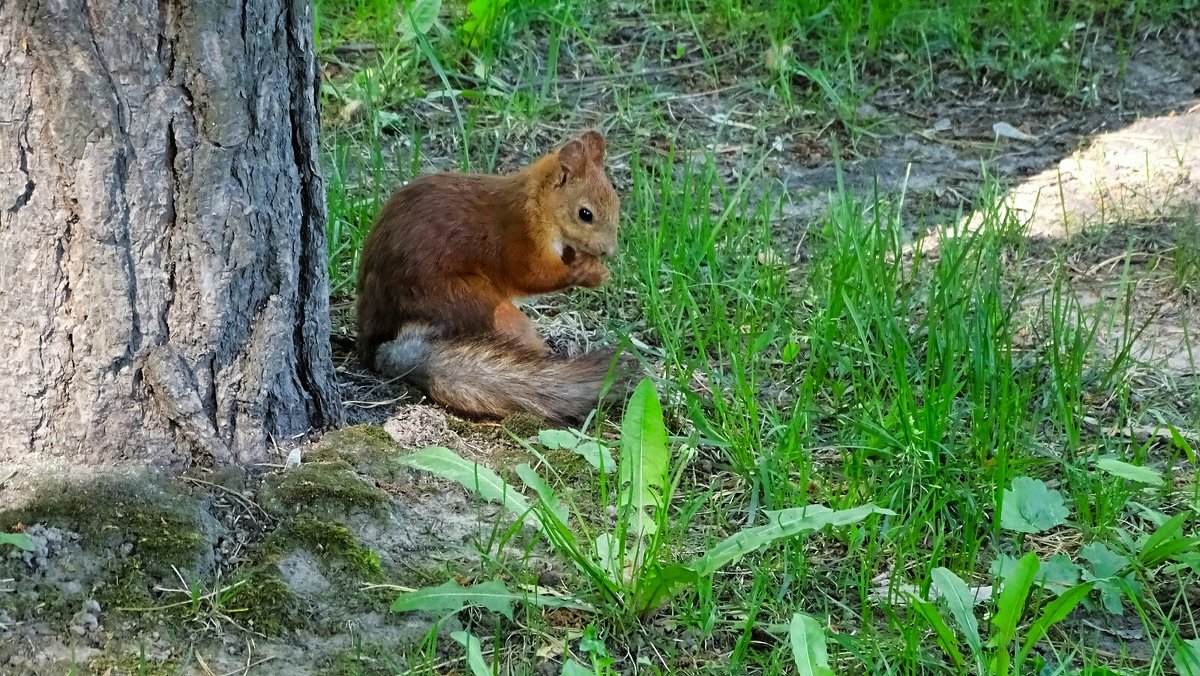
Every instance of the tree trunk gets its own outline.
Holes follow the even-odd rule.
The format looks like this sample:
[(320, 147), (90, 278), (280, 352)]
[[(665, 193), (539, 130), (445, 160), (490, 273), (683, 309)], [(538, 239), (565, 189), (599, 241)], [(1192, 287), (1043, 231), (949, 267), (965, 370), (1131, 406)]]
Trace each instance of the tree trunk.
[(317, 165), (317, 107), (311, 7), (307, 0), (0, 0), (0, 345), (0, 463), (33, 455), (88, 466), (130, 460), (177, 468), (195, 460), (220, 463), (261, 461), (272, 444), (342, 421), (342, 412), (330, 354), (324, 192)]

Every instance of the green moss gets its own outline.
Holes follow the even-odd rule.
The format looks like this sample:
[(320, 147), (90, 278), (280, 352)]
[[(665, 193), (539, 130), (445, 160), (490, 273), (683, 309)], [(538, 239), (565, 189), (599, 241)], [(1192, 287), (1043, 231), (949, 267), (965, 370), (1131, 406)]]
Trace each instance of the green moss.
[(0, 514), (0, 528), (9, 529), (16, 523), (44, 523), (79, 533), (86, 548), (98, 554), (110, 554), (126, 544), (133, 545), (129, 555), (138, 559), (140, 569), (154, 577), (172, 576), (172, 566), (193, 569), (208, 543), (198, 526), (199, 505), (194, 499), (154, 479), (121, 479), (84, 486), (71, 485), (47, 487), (24, 508)]
[(150, 608), (156, 603), (151, 593), (153, 582), (141, 567), (136, 559), (126, 559), (120, 566), (104, 583), (97, 591), (96, 598), (103, 610), (110, 611)]
[(447, 416), (445, 418), (448, 429), (461, 437), (477, 436), (489, 428), (482, 425), (463, 419), (452, 416)]
[(527, 413), (516, 413), (505, 418), (502, 422), (502, 428), (521, 438), (531, 437), (537, 435), (539, 431), (547, 428), (546, 421), (539, 416)]
[(310, 462), (267, 479), (262, 490), (262, 503), (265, 508), (277, 514), (292, 514), (302, 511), (308, 513), (335, 513), (341, 515), (357, 512), (376, 512), (389, 500), (387, 494), (359, 479), (345, 461), (332, 462)]
[(326, 435), (307, 456), (310, 462), (344, 462), (361, 473), (382, 480), (395, 481), (403, 470), (398, 461), (405, 453), (381, 427), (369, 425), (359, 425), (332, 432)]
[(367, 643), (341, 652), (334, 656), (330, 669), (325, 673), (331, 676), (389, 676), (393, 674), (406, 672), (405, 662), (403, 658), (392, 653), (388, 648), (375, 643)]
[(181, 665), (171, 661), (154, 662), (142, 654), (127, 653), (116, 655), (103, 655), (87, 662), (87, 674), (137, 674), (141, 676), (168, 676), (181, 673)]
[(237, 595), (228, 604), (239, 611), (231, 614), (240, 625), (251, 631), (269, 635), (277, 635), (290, 628), (299, 626), (302, 622), (298, 612), (296, 599), (273, 565), (263, 564), (248, 567), (239, 571), (234, 583), (246, 580)]
[(383, 579), (383, 571), (377, 554), (361, 544), (355, 536), (343, 525), (321, 520), (308, 516), (297, 516), (287, 520), (268, 537), (267, 549), (278, 556), (298, 547), (303, 548), (316, 555), (330, 568), (348, 571), (360, 579), (375, 581)]

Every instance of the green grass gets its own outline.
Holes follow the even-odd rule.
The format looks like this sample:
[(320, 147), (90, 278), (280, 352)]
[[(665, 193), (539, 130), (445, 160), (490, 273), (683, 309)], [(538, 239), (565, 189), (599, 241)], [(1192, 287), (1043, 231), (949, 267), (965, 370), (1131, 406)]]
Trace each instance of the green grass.
[[(1200, 554), (1184, 537), (1178, 557), (1148, 565), (1140, 557), (1147, 537), (1169, 516), (1200, 511), (1195, 442), (1183, 437), (1136, 439), (1095, 427), (1171, 425), (1185, 432), (1200, 427), (1200, 385), (1141, 365), (1129, 347), (1147, 326), (1142, 301), (1169, 287), (1186, 300), (1196, 298), (1195, 220), (1179, 223), (1175, 243), (1149, 267), (1128, 258), (1114, 267), (1105, 302), (1091, 303), (1072, 259), (1089, 255), (1085, 241), (1061, 243), (1049, 255), (1027, 239), (1024, 225), (999, 206), (1005, 185), (988, 179), (970, 198), (981, 227), (952, 238), (948, 231), (963, 215), (917, 203), (904, 191), (855, 190), (839, 179), (819, 215), (799, 220), (790, 209), (804, 197), (774, 180), (787, 157), (771, 147), (777, 133), (824, 139), (849, 153), (873, 137), (900, 133), (896, 122), (872, 120), (859, 110), (874, 86), (902, 86), (920, 101), (944, 74), (960, 75), (975, 88), (1059, 96), (1067, 107), (1090, 104), (1085, 92), (1100, 76), (1088, 57), (1098, 42), (1127, 53), (1146, 29), (1195, 15), (1195, 1), (939, 3), (922, 0), (783, 2), (677, 0), (602, 12), (583, 2), (510, 3), (484, 35), (461, 30), (471, 15), (449, 2), (438, 27), (406, 44), (391, 39), (395, 4), (319, 3), (322, 52), (348, 41), (377, 40), (379, 53), (345, 66), (324, 88), (332, 291), (351, 296), (362, 238), (391, 187), (427, 170), (514, 168), (583, 125), (608, 128), (623, 205), (621, 249), (609, 285), (561, 300), (603, 316), (610, 336), (630, 335), (656, 370), (670, 432), (703, 441), (670, 507), (667, 560), (686, 561), (732, 533), (765, 523), (763, 512), (816, 502), (837, 509), (873, 503), (896, 513), (759, 551), (687, 590), (643, 623), (600, 613), (582, 618), (587, 641), (541, 609), (524, 610), (517, 621), (472, 626), (489, 657), (523, 673), (545, 640), (567, 640), (572, 655), (628, 673), (639, 660), (647, 673), (690, 673), (718, 660), (729, 673), (792, 673), (785, 627), (795, 611), (829, 622), (828, 649), (837, 673), (959, 673), (927, 617), (915, 610), (905, 592), (926, 595), (936, 569), (946, 567), (973, 587), (999, 581), (997, 562), (1032, 552), (1099, 585), (1083, 601), (1089, 622), (1141, 630), (1147, 638), (1128, 650), (1094, 650), (1095, 633), (1073, 615), (1042, 639), (1034, 658), (1073, 669), (1046, 673), (1167, 673), (1180, 646), (1200, 629), (1188, 588), (1200, 584)], [(684, 66), (699, 88), (730, 90), (722, 105), (688, 119), (704, 121), (720, 110), (750, 127), (692, 128), (675, 117), (688, 103), (634, 72)], [(1026, 477), (1041, 483), (1067, 516), (1036, 532), (1020, 532), (1004, 514), (1025, 501)], [(408, 657), (432, 670), (440, 658), (433, 644), (460, 656), (462, 648), (443, 635)], [(1125, 477), (1101, 459), (1152, 468), (1163, 483)], [(1056, 596), (1035, 584), (1020, 631)], [(1000, 626), (987, 603), (976, 608), (984, 641)], [(764, 51), (787, 44), (792, 55), (774, 70), (765, 66)], [(940, 246), (923, 253), (925, 233), (941, 233)], [(941, 611), (962, 649), (963, 630)]]

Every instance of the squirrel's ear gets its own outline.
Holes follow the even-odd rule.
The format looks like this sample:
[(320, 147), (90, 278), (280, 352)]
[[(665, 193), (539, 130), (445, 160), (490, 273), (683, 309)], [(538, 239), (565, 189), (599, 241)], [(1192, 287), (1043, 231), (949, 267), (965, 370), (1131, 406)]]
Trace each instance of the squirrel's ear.
[(558, 152), (558, 159), (566, 175), (573, 175), (577, 176), (582, 175), (586, 167), (587, 161), (587, 151), (582, 143), (578, 140), (572, 140), (564, 145)]
[(594, 161), (598, 163), (603, 163), (606, 151), (606, 139), (598, 132), (593, 130), (586, 132), (580, 136), (579, 141), (584, 145), (588, 152), (588, 156)]

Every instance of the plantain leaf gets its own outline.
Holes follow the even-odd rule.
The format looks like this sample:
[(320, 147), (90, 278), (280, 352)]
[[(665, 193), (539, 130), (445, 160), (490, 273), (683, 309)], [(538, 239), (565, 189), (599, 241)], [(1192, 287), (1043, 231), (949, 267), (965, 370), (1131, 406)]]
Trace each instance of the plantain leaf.
[(479, 639), (473, 635), (465, 631), (452, 632), (451, 637), (466, 648), (467, 656), (467, 664), (474, 676), (492, 676), (493, 672), (483, 656)]
[(847, 525), (859, 522), (873, 514), (894, 515), (895, 512), (870, 504), (850, 509), (835, 511), (820, 505), (813, 505), (766, 512), (768, 524), (743, 530), (718, 543), (710, 550), (687, 565), (701, 577), (710, 576), (721, 568), (749, 553), (755, 551), (780, 539), (791, 537), (804, 532), (818, 530), (827, 526)]
[(1008, 673), (1010, 660), (1009, 647), (1015, 637), (1017, 626), (1022, 615), (1031, 589), (1037, 575), (1040, 564), (1036, 554), (1030, 553), (1022, 557), (1008, 576), (1004, 578), (1002, 588), (997, 601), (997, 609), (992, 621), (992, 637), (988, 645), (995, 649), (992, 660), (992, 673)]
[(439, 586), (403, 593), (394, 600), (391, 606), (393, 612), (421, 611), (438, 613), (457, 612), (468, 604), (473, 604), (504, 615), (509, 620), (513, 620), (513, 602), (527, 600), (526, 595), (510, 592), (500, 580), (493, 580), (464, 588), (452, 579)]
[(798, 673), (802, 676), (833, 676), (835, 672), (829, 666), (826, 644), (826, 635), (824, 625), (808, 615), (797, 612), (793, 614), (789, 627), (789, 635), (794, 659)]
[(656, 526), (654, 516), (648, 511), (664, 509), (663, 492), (668, 481), (669, 447), (661, 406), (651, 380), (643, 379), (636, 388), (627, 405), (622, 422), (621, 455), (618, 476), (619, 493), (618, 498), (619, 512), (634, 536), (640, 537), (654, 533)]
[(978, 658), (982, 650), (982, 643), (978, 628), (978, 621), (973, 611), (974, 599), (970, 590), (963, 580), (947, 568), (939, 567), (932, 571), (933, 585), (946, 604), (951, 614), (967, 642), (973, 654)]
[(1152, 486), (1161, 486), (1163, 482), (1162, 472), (1142, 466), (1135, 465), (1111, 458), (1104, 458), (1097, 461), (1096, 465), (1100, 469), (1110, 474), (1127, 480)]
[(540, 529), (542, 525), (540, 520), (531, 509), (530, 505), (522, 494), (504, 481), (491, 469), (465, 459), (445, 447), (429, 447), (413, 453), (400, 459), (400, 463), (413, 468), (425, 471), (460, 484), (487, 500), (498, 501), (513, 514), (529, 522)]

